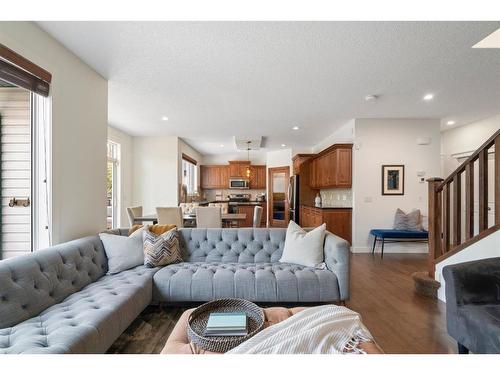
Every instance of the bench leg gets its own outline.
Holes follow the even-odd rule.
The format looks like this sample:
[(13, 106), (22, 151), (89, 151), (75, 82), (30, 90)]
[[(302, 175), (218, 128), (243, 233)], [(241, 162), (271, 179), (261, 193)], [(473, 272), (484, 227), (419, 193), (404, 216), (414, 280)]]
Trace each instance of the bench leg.
[(382, 241), (381, 254), (381, 258), (383, 258), (384, 252), (384, 248), (385, 240), (383, 236)]
[(377, 238), (375, 235), (374, 238), (372, 250), (372, 254), (374, 254), (376, 244)]

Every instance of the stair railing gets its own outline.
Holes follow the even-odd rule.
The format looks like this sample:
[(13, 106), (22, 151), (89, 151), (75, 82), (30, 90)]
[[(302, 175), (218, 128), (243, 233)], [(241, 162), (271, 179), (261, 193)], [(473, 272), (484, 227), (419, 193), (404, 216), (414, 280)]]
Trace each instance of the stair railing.
[[(458, 252), (499, 229), (500, 225), (500, 152), (500, 128), (449, 176), (444, 179), (436, 177), (428, 179), (429, 257), (428, 264), (430, 277), (434, 277), (435, 265), (450, 256)], [(488, 224), (488, 211), (492, 209), (488, 205), (488, 182), (491, 177), (494, 182), (494, 202), (495, 212), (494, 223)], [(477, 223), (476, 223), (474, 198), (476, 186), (474, 176), (474, 170), (477, 164), (478, 173), (477, 193), (479, 198), (478, 207)], [(488, 170), (488, 155), (494, 150), (494, 170)], [(462, 179), (465, 179), (464, 188), (464, 194), (462, 194)], [(464, 222), (462, 224), (462, 213), (465, 209)], [(475, 230), (475, 224), (479, 229)]]

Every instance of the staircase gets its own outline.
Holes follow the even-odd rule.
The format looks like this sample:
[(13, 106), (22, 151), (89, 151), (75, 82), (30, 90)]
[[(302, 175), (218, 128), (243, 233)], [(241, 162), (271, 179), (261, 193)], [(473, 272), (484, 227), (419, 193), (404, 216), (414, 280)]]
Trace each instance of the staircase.
[[(439, 283), (434, 280), (436, 264), (465, 249), (474, 243), (497, 231), (500, 227), (500, 152), (495, 152), (500, 150), (500, 128), (463, 163), (449, 176), (444, 179), (435, 177), (428, 179), (428, 192), (429, 244), (428, 273), (417, 273), (413, 275), (417, 291), (424, 289), (427, 295), (434, 294), (429, 292), (429, 288), (438, 291)], [(488, 223), (488, 211), (492, 209), (488, 205), (488, 183), (491, 178), (494, 184), (494, 203), (495, 213), (493, 222)], [(493, 168), (489, 168), (488, 157), (490, 153), (494, 153)], [(477, 167), (477, 178), (475, 171)]]

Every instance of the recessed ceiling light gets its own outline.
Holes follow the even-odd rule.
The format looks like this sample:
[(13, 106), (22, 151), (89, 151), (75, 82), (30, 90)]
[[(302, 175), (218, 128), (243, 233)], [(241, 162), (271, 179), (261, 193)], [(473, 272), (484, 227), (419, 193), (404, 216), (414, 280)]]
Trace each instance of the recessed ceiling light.
[(451, 120), (449, 121), (447, 121), (447, 125), (450, 126), (455, 125), (455, 121)]
[(168, 121), (168, 117), (166, 116), (162, 116), (161, 119), (163, 121)]
[(428, 101), (432, 100), (434, 98), (434, 94), (430, 93), (425, 95), (424, 94), (423, 100)]
[(281, 144), (281, 147), (286, 147), (286, 144)]
[(377, 99), (378, 97), (378, 95), (370, 94), (371, 95), (366, 95), (365, 97), (365, 101), (373, 101)]
[(224, 146), (224, 144), (220, 144), (220, 147), (223, 148)]
[(299, 127), (297, 126), (295, 126), (291, 129), (295, 130), (299, 130)]

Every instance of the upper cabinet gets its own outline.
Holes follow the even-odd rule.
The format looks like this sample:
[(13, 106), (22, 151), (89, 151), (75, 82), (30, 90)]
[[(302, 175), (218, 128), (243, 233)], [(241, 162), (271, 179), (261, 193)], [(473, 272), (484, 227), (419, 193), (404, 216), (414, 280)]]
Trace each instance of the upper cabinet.
[(266, 187), (266, 166), (264, 165), (254, 165), (250, 167), (251, 172), (249, 180), (250, 189), (265, 189)]
[(200, 168), (201, 179), (200, 184), (202, 189), (228, 189), (229, 185), (229, 166), (221, 165), (201, 165)]
[(248, 166), (249, 167), (250, 166), (250, 162), (246, 161), (229, 161), (229, 177), (236, 177), (247, 178), (246, 171)]
[(292, 158), (293, 166), (293, 174), (297, 175), (302, 174), (303, 170), (303, 166), (305, 162), (315, 156), (315, 154), (297, 154)]
[(310, 181), (310, 186), (315, 189), (334, 188), (349, 188), (352, 184), (352, 144), (340, 144), (338, 145), (334, 145), (318, 154), (311, 162)]
[(246, 170), (249, 165), (251, 171), (249, 181), (250, 189), (266, 189), (266, 165), (251, 165), (245, 161), (230, 161), (228, 165), (200, 165), (200, 185), (202, 189), (229, 189), (229, 178), (232, 177), (247, 178)]

